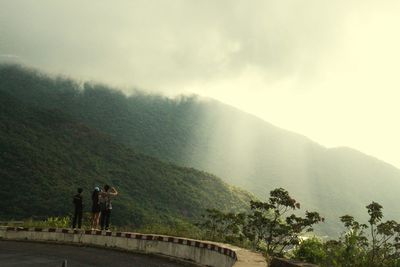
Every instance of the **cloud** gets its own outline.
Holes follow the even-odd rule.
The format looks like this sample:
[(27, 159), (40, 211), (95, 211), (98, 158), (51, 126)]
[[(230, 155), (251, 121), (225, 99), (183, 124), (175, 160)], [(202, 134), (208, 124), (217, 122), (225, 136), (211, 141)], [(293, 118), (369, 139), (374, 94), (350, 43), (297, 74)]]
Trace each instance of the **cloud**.
[(318, 62), (317, 58), (327, 46), (334, 44), (334, 32), (336, 27), (340, 27), (341, 17), (345, 16), (346, 8), (328, 1), (307, 1), (307, 3), (296, 1), (273, 1), (255, 0), (250, 2), (241, 0), (233, 1), (199, 1), (175, 0), (169, 1), (135, 0), (121, 0), (116, 3), (101, 1), (62, 1), (40, 0), (12, 1), (3, 1), (2, 16), (4, 20), (2, 34), (7, 41), (0, 51), (4, 53), (17, 53), (23, 55), (27, 62), (46, 70), (51, 70), (92, 79), (99, 79), (114, 83), (128, 85), (136, 85), (146, 88), (173, 90), (188, 82), (227, 79), (239, 75), (250, 66), (259, 69), (266, 80), (273, 81), (300, 73), (305, 76), (312, 75)]
[(400, 1), (394, 0), (379, 1), (371, 0), (310, 0), (306, 1), (290, 0), (167, 0), (121, 0), (112, 2), (95, 0), (2, 0), (0, 6), (0, 55), (18, 55), (21, 62), (48, 72), (70, 76), (83, 80), (94, 80), (119, 86), (129, 93), (133, 87), (170, 94), (195, 93), (216, 98), (259, 116), (277, 125), (306, 135), (325, 145), (348, 145), (400, 165), (398, 152), (400, 129), (395, 123), (400, 110), (397, 104), (400, 81), (397, 73), (400, 66), (400, 40), (398, 33)]

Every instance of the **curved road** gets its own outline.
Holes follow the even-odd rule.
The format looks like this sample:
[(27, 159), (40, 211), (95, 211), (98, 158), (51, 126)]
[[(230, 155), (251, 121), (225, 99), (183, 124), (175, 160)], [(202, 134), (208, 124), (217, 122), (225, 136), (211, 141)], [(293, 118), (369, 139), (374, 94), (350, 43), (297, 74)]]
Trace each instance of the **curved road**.
[(156, 257), (141, 254), (137, 254), (119, 251), (88, 247), (65, 245), (45, 243), (24, 242), (10, 241), (0, 241), (0, 266), (5, 267), (17, 266), (42, 267), (61, 267), (66, 258), (68, 267), (90, 267), (88, 266), (105, 267), (133, 266), (136, 267), (169, 267), (196, 266), (174, 261), (166, 258)]

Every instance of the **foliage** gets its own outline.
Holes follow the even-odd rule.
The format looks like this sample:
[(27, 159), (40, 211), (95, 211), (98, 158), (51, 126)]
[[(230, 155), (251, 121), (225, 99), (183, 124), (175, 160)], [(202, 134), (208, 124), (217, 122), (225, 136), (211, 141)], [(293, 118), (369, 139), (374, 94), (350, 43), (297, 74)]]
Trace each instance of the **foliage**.
[[(366, 206), (369, 216), (368, 224), (362, 224), (355, 220), (353, 216), (345, 215), (340, 218), (346, 230), (338, 240), (330, 240), (324, 243), (311, 243), (313, 249), (309, 249), (311, 244), (306, 241), (302, 242), (293, 254), (300, 259), (308, 260), (323, 266), (348, 267), (396, 267), (400, 266), (400, 224), (392, 220), (382, 221), (383, 217), (382, 206), (375, 202)], [(316, 252), (324, 257), (313, 257)]]
[(243, 228), (245, 224), (246, 214), (242, 213), (235, 213), (231, 212), (227, 213), (222, 212), (216, 209), (207, 209), (207, 214), (202, 216), (203, 220), (195, 225), (199, 226), (204, 232), (204, 237), (212, 240), (226, 242), (234, 244), (239, 244), (242, 246), (246, 246), (244, 233)]
[[(357, 205), (379, 194), (391, 211), (396, 210), (400, 175), (397, 169), (347, 148), (325, 149), (300, 136), (283, 131), (233, 108), (211, 101), (200, 101), (195, 97), (184, 97), (174, 100), (160, 96), (137, 93), (128, 97), (104, 85), (77, 82), (61, 78), (51, 78), (43, 74), (16, 66), (0, 66), (0, 175), (2, 207), (0, 219), (25, 218), (33, 215), (63, 218), (72, 211), (71, 197), (77, 187), (84, 187), (85, 203), (90, 203), (90, 192), (94, 186), (109, 183), (117, 186), (121, 194), (115, 201), (112, 219), (114, 226), (123, 225), (130, 229), (140, 229), (170, 233), (176, 229), (239, 243), (265, 249), (273, 254), (280, 254), (299, 241), (299, 234), (313, 229), (313, 225), (322, 219), (317, 213), (309, 212), (303, 218), (287, 212), (298, 210), (297, 202), (290, 197), (285, 190), (277, 190), (267, 202), (251, 201), (252, 196), (238, 189), (229, 186), (213, 175), (190, 168), (179, 167), (169, 162), (211, 171), (262, 196), (265, 186), (285, 185), (300, 194), (306, 205), (329, 211), (331, 219), (345, 206), (362, 218)], [(319, 244), (303, 242), (299, 247), (302, 257), (322, 261), (321, 266), (399, 266), (399, 224), (392, 220), (383, 222), (382, 206), (374, 202), (367, 206), (369, 224), (361, 224), (349, 215), (340, 217), (347, 231), (338, 239), (323, 243), (326, 257), (319, 257)], [(206, 232), (199, 231), (193, 224), (207, 208), (210, 212), (202, 226)], [(30, 222), (34, 224), (68, 224), (63, 220), (53, 219), (46, 222)], [(239, 136), (252, 141), (235, 147)], [(308, 255), (308, 247), (316, 246), (316, 255)], [(330, 234), (335, 234), (336, 227), (331, 223)], [(304, 184), (311, 187), (303, 194)], [(246, 176), (251, 168), (251, 178)], [(250, 201), (251, 210), (246, 212)], [(278, 179), (263, 179), (267, 176)], [(386, 180), (376, 179), (377, 175)], [(358, 189), (360, 182), (364, 187)], [(86, 204), (87, 211), (91, 204)]]
[(251, 201), (251, 212), (247, 214), (243, 213), (233, 214), (235, 213), (224, 213), (217, 210), (208, 210), (208, 213), (203, 222), (199, 224), (210, 236), (225, 241), (233, 240), (242, 241), (248, 240), (253, 247), (259, 249), (265, 246), (265, 250), (268, 255), (277, 255), (282, 256), (285, 250), (299, 243), (301, 234), (313, 230), (312, 226), (324, 220), (317, 212), (306, 212), (305, 217), (300, 217), (293, 214), (288, 215), (288, 211), (300, 209), (300, 203), (291, 197), (287, 191), (281, 188), (270, 191), (270, 197), (267, 202)]
[(291, 198), (288, 192), (281, 187), (270, 192), (270, 197), (268, 202), (251, 201), (251, 207), (252, 213), (249, 217), (249, 224), (245, 227), (247, 236), (254, 237), (257, 247), (262, 240), (266, 245), (266, 250), (269, 255), (282, 255), (284, 250), (299, 243), (299, 237), (301, 233), (313, 231), (312, 226), (325, 220), (316, 212), (310, 212), (306, 211), (305, 217), (296, 216), (295, 214), (287, 215), (290, 210), (295, 210), (300, 209), (300, 204), (295, 199)]
[(295, 258), (301, 260), (305, 262), (316, 264), (327, 261), (326, 260), (326, 256), (327, 257), (325, 249), (324, 244), (322, 241), (315, 237), (314, 237), (301, 241), (299, 246), (295, 249), (293, 253)]
[[(84, 207), (86, 212), (91, 209), (91, 200), (90, 196), (94, 186), (101, 186), (106, 183), (116, 186), (121, 194), (115, 200), (111, 218), (113, 225), (119, 226), (123, 225), (137, 228), (148, 224), (169, 225), (178, 219), (192, 225), (207, 208), (217, 208), (225, 211), (234, 210), (246, 210), (252, 195), (228, 185), (213, 175), (190, 168), (184, 168), (138, 153), (130, 147), (117, 141), (107, 134), (92, 128), (59, 109), (47, 109), (40, 105), (34, 105), (13, 96), (8, 91), (7, 83), (11, 79), (0, 79), (0, 175), (2, 207), (0, 211), (0, 220), (19, 219), (33, 216), (44, 217), (63, 217), (73, 211), (72, 197), (79, 186), (84, 190)], [(47, 89), (36, 84), (42, 77), (28, 78), (22, 76), (16, 78), (28, 87), (32, 86), (39, 91)], [(45, 80), (59, 89), (71, 86), (66, 82)], [(58, 93), (48, 95), (48, 101)], [(41, 95), (40, 100), (46, 100)], [(85, 219), (84, 223), (90, 220)]]
[[(302, 204), (313, 210), (329, 210), (326, 215), (327, 222), (315, 229), (322, 228), (324, 234), (336, 236), (342, 227), (337, 220), (344, 208), (359, 219), (367, 220), (367, 216), (359, 208), (361, 204), (380, 197), (379, 201), (384, 204), (388, 214), (396, 214), (398, 194), (397, 190), (400, 186), (400, 171), (385, 163), (348, 148), (326, 149), (304, 137), (275, 127), (262, 120), (216, 101), (202, 99), (195, 96), (184, 96), (174, 99), (137, 91), (128, 97), (109, 86), (91, 83), (84, 83), (64, 78), (51, 77), (30, 69), (9, 65), (0, 65), (0, 90), (22, 102), (42, 109), (60, 112), (74, 121), (106, 134), (115, 141), (142, 153), (183, 166), (187, 166), (213, 173), (230, 183), (250, 191), (260, 199), (264, 197), (264, 188), (284, 187), (302, 200)], [(132, 216), (138, 223), (146, 218)]]
[(46, 219), (41, 221), (39, 220), (35, 220), (31, 218), (27, 220), (25, 220), (23, 226), (26, 227), (35, 227), (48, 228), (52, 227), (57, 228), (70, 228), (71, 226), (71, 219), (68, 215), (64, 217), (50, 217)]

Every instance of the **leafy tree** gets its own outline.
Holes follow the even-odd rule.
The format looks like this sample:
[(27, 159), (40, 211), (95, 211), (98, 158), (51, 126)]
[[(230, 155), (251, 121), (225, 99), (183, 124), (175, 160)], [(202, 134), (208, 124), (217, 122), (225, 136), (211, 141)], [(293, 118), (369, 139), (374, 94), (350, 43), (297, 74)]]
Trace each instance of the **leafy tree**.
[(271, 191), (268, 202), (251, 201), (251, 208), (252, 212), (248, 218), (248, 223), (245, 228), (246, 235), (252, 240), (256, 241), (255, 245), (259, 246), (261, 241), (265, 243), (266, 247), (266, 252), (270, 255), (282, 255), (285, 249), (298, 244), (300, 235), (305, 232), (313, 231), (312, 226), (325, 220), (316, 212), (310, 212), (306, 211), (305, 217), (300, 217), (294, 214), (288, 215), (289, 211), (300, 209), (300, 203), (299, 203), (289, 195), (288, 191), (282, 188), (278, 188)]
[(219, 236), (217, 237), (224, 239), (221, 233), (228, 233), (230, 237), (235, 236), (239, 241), (245, 238), (252, 243), (253, 247), (260, 249), (264, 247), (267, 254), (272, 255), (282, 255), (286, 249), (299, 243), (301, 234), (305, 232), (313, 230), (312, 226), (324, 220), (317, 212), (306, 212), (305, 217), (300, 217), (294, 214), (287, 214), (292, 210), (300, 209), (300, 203), (291, 197), (287, 191), (281, 188), (270, 191), (270, 197), (267, 202), (255, 201), (250, 201), (251, 210), (249, 214), (243, 214), (223, 213), (217, 210), (209, 210), (205, 221), (199, 225), (211, 233), (211, 237)]
[(369, 254), (368, 261), (368, 266), (385, 266), (386, 263), (390, 263), (394, 261), (399, 262), (400, 254), (399, 248), (400, 244), (400, 224), (393, 220), (382, 222), (383, 214), (382, 210), (383, 208), (381, 205), (375, 202), (373, 202), (366, 207), (370, 216), (369, 223), (370, 232), (371, 236), (371, 241)]
[(349, 215), (344, 216), (340, 217), (341, 222), (343, 223), (346, 228), (346, 230), (341, 236), (338, 241), (333, 240), (329, 241), (325, 244), (325, 249), (328, 256), (326, 260), (325, 265), (330, 266), (340, 266), (347, 267), (353, 266), (355, 267), (360, 266), (364, 266), (366, 259), (366, 252), (368, 248), (368, 239), (365, 235), (365, 230), (368, 226), (355, 221), (353, 217)]
[(326, 257), (314, 257), (314, 252), (319, 250), (322, 246), (316, 246), (316, 251), (309, 249), (310, 244), (303, 241), (295, 251), (294, 255), (300, 259), (312, 261), (322, 266), (349, 267), (400, 267), (400, 224), (393, 220), (382, 221), (383, 217), (382, 207), (379, 203), (373, 202), (366, 207), (369, 215), (368, 225), (360, 223), (355, 220), (353, 216), (347, 215), (339, 217), (346, 229), (338, 240), (330, 240), (323, 244), (323, 249)]

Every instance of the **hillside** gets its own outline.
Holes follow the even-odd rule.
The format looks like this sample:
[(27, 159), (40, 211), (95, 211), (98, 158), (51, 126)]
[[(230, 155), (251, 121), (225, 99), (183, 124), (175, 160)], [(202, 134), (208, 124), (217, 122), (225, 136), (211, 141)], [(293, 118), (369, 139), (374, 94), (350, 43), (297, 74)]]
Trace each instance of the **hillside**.
[(400, 171), (392, 166), (362, 153), (348, 148), (327, 149), (303, 136), (280, 129), (260, 119), (217, 101), (195, 97), (182, 97), (178, 99), (169, 99), (161, 96), (138, 93), (128, 97), (105, 86), (86, 83), (82, 85), (67, 79), (52, 79), (31, 70), (25, 70), (15, 66), (2, 66), (0, 70), (0, 88), (19, 100), (41, 108), (61, 110), (72, 118), (109, 135), (115, 141), (129, 146), (137, 151), (174, 163), (207, 171), (215, 174), (228, 182), (249, 190), (264, 200), (270, 190), (276, 187), (284, 187), (309, 210), (317, 210), (328, 219), (321, 232), (333, 235), (340, 231), (338, 217), (347, 213), (362, 219), (366, 218), (364, 207), (373, 200), (383, 204), (385, 214), (396, 219), (400, 218), (398, 190), (400, 186)]
[(110, 136), (76, 121), (59, 110), (49, 110), (25, 105), (2, 90), (0, 94), (0, 175), (2, 207), (0, 211), (0, 219), (18, 219), (33, 216), (64, 216), (72, 211), (72, 197), (77, 187), (84, 187), (86, 207), (90, 210), (90, 193), (94, 186), (109, 183), (117, 187), (121, 194), (115, 201), (113, 219), (113, 223), (121, 225), (143, 226), (149, 224), (171, 224), (185, 221), (190, 222), (197, 221), (207, 208), (216, 208), (226, 210), (242, 210), (247, 208), (250, 195), (238, 189), (229, 186), (213, 175), (190, 168), (179, 167), (139, 153), (121, 144), (116, 143)]

